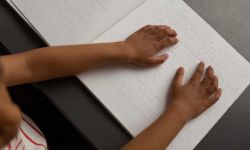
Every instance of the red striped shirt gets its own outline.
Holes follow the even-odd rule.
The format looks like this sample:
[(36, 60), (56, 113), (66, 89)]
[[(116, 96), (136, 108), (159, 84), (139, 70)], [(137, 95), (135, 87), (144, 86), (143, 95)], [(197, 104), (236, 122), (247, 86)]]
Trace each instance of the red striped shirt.
[(4, 148), (1, 150), (47, 150), (47, 144), (44, 136), (40, 130), (36, 125), (29, 117), (24, 114), (23, 114), (21, 123), (19, 129), (19, 130), (15, 138)]

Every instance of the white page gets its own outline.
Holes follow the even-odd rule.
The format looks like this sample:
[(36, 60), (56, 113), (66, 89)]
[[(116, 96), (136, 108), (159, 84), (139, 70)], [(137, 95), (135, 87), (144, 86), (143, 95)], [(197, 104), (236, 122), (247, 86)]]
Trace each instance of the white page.
[(154, 121), (164, 110), (167, 102), (166, 97), (172, 79), (176, 71), (179, 66), (184, 66), (186, 70), (185, 81), (190, 77), (198, 63), (202, 60), (208, 65), (212, 65), (219, 78), (220, 86), (224, 91), (219, 101), (202, 115), (188, 123), (181, 131), (170, 145), (168, 149), (173, 150), (190, 150), (194, 148), (208, 132), (239, 96), (249, 84), (250, 80), (250, 66), (248, 62), (201, 18), (187, 5), (182, 0), (149, 0), (120, 22), (111, 29), (98, 38), (95, 42), (105, 42), (123, 40), (129, 35), (146, 24), (166, 24), (171, 26), (178, 31), (180, 42), (176, 46), (162, 51), (169, 54), (170, 58), (163, 64), (159, 66), (151, 68), (142, 68), (125, 65), (119, 65), (100, 68), (78, 75), (80, 79), (131, 134), (135, 136)]
[(6, 1), (19, 15), (33, 30), (48, 46), (49, 44), (45, 38), (40, 34), (38, 30), (37, 31), (35, 27), (34, 29), (34, 27), (31, 23), (22, 13), (11, 0), (6, 0)]
[[(210, 27), (185, 4), (181, 1), (174, 1), (166, 0), (163, 2), (151, 0), (142, 6), (127, 18), (122, 21), (111, 30), (94, 42), (99, 42), (119, 40), (123, 39), (140, 27), (146, 24), (168, 24), (174, 27), (179, 32), (180, 43), (167, 51), (172, 57), (164, 64), (155, 68), (145, 69), (128, 66), (113, 66), (79, 75), (80, 79), (84, 82), (101, 101), (133, 135), (137, 134), (155, 119), (163, 111), (166, 97), (166, 92), (173, 75), (178, 66), (182, 65), (188, 70), (186, 80), (189, 77), (199, 60), (204, 60), (209, 64), (214, 65), (216, 71), (219, 76), (223, 90), (223, 95), (219, 102), (198, 118), (189, 123), (181, 132), (171, 144), (170, 149), (192, 149), (202, 138), (235, 100), (249, 83), (249, 63), (244, 59)], [(28, 19), (35, 25), (45, 21), (54, 25), (58, 25), (58, 22), (54, 23), (53, 20), (46, 20), (44, 12), (34, 10), (39, 5), (33, 5), (34, 1), (27, 1), (22, 1), (21, 5), (29, 5), (33, 7), (33, 13), (41, 12), (34, 17), (44, 16), (41, 20), (34, 20), (29, 16), (34, 14), (27, 14), (30, 8), (23, 7), (19, 7)], [(55, 34), (49, 29), (41, 25), (36, 27), (49, 42), (51, 46), (56, 43), (55, 40), (59, 43), (63, 44), (68, 43), (78, 43), (79, 39), (74, 38), (70, 42), (67, 37), (58, 39), (49, 38), (44, 35), (51, 36), (50, 34)], [(70, 36), (67, 32), (62, 32), (61, 35)], [(45, 0), (43, 3), (49, 2)]]
[(82, 0), (11, 0), (18, 10), (25, 16), (26, 20), (30, 22), (34, 28), (38, 31), (47, 42), (50, 46), (51, 45), (80, 44), (85, 43), (92, 41), (102, 33), (112, 26), (144, 2), (145, 0)]
[(5, 0), (17, 13), (21, 16), (23, 20), (29, 24), (30, 24), (28, 20), (28, 19), (25, 18), (25, 17), (18, 9), (15, 5), (14, 2), (13, 4), (11, 0)]

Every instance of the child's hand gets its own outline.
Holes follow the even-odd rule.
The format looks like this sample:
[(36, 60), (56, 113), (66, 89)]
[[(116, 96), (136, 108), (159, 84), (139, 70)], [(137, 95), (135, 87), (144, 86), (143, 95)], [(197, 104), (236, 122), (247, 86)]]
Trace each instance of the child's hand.
[(183, 68), (179, 68), (177, 72), (173, 81), (172, 88), (170, 94), (171, 98), (168, 107), (167, 111), (172, 111), (181, 115), (185, 121), (187, 121), (195, 117), (196, 117), (202, 113), (212, 105), (220, 98), (222, 91), (221, 89), (218, 89), (218, 80), (217, 76), (214, 75), (214, 71), (212, 67), (208, 67), (203, 78), (202, 77), (204, 73), (204, 66), (205, 66), (203, 62), (201, 62), (198, 66), (193, 76), (187, 84), (183, 85), (182, 86), (182, 81), (184, 74), (184, 70)]
[(141, 65), (151, 65), (163, 63), (168, 57), (168, 55), (166, 54), (159, 56), (154, 56), (156, 53), (164, 48), (172, 45), (177, 43), (178, 41), (176, 37), (177, 35), (176, 31), (172, 30), (170, 27), (162, 25), (161, 26), (147, 25), (131, 35), (124, 42), (130, 59), (133, 63)]

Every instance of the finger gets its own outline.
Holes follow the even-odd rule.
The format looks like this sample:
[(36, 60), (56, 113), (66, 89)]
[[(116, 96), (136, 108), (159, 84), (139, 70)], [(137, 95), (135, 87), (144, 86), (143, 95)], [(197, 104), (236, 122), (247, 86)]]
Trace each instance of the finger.
[(166, 25), (159, 25), (158, 27), (161, 29), (171, 29), (171, 27)]
[(205, 75), (202, 81), (201, 82), (201, 86), (204, 88), (205, 96), (209, 96), (215, 92), (218, 88), (218, 80), (217, 76), (214, 75), (214, 71), (212, 67), (210, 66), (209, 66), (206, 71)]
[(184, 68), (182, 67), (180, 67), (177, 71), (173, 80), (173, 87), (176, 88), (177, 88), (182, 85), (182, 82), (184, 74)]
[(171, 46), (177, 43), (178, 41), (179, 40), (175, 37), (167, 37), (163, 38), (163, 39), (159, 41), (159, 50), (160, 50), (166, 47)]
[(153, 25), (147, 25), (138, 30), (138, 32), (140, 32), (144, 33), (148, 31), (154, 27)]
[(218, 89), (219, 83), (217, 75), (216, 77), (215, 75), (214, 80), (212, 86), (216, 89)]
[(214, 77), (214, 70), (210, 65), (207, 70), (207, 76), (211, 78)]
[(171, 29), (171, 27), (164, 25), (160, 25), (159, 27), (161, 31), (165, 31), (166, 32), (168, 36), (177, 36), (177, 32), (175, 30)]
[(212, 84), (213, 81), (215, 76), (214, 73), (214, 71), (212, 67), (210, 65), (206, 70), (206, 72), (204, 78), (201, 83), (202, 85), (207, 86), (211, 84)]
[(167, 36), (167, 34), (165, 30), (163, 30), (159, 32), (155, 35), (155, 39), (159, 41)]
[(148, 31), (145, 33), (148, 34), (150, 36), (152, 36), (161, 31), (161, 29), (157, 26), (155, 26)]
[(163, 27), (160, 27), (161, 30), (166, 32), (167, 35), (172, 37), (177, 36), (177, 32), (169, 27), (167, 26)]
[(154, 56), (150, 57), (146, 60), (148, 64), (153, 65), (160, 64), (164, 62), (168, 59), (169, 55), (168, 54), (164, 54), (160, 56)]
[(164, 38), (168, 36), (170, 36), (174, 37), (178, 34), (173, 30), (169, 29), (164, 29), (166, 30), (162, 30), (155, 35), (155, 39), (159, 41)]
[(195, 73), (194, 74), (190, 80), (190, 83), (198, 84), (201, 80), (202, 76), (204, 72), (204, 68), (205, 66), (204, 62), (200, 62), (197, 68), (196, 69)]
[(215, 92), (218, 88), (218, 78), (215, 76), (214, 76), (211, 82), (211, 84), (210, 82), (208, 86), (207, 84), (206, 90), (206, 94), (209, 96)]
[(221, 89), (217, 89), (214, 94), (205, 101), (205, 105), (207, 108), (211, 106), (218, 101), (221, 96), (222, 92), (222, 90)]

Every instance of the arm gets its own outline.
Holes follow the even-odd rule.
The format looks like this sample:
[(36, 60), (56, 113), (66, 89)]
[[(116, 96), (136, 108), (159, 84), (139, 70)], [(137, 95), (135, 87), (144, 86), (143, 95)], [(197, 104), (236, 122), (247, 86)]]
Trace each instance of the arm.
[(21, 114), (19, 108), (13, 103), (12, 103), (8, 94), (5, 86), (2, 81), (2, 77), (3, 71), (2, 66), (0, 61), (0, 149), (10, 142), (15, 136), (17, 132), (21, 118)]
[(202, 76), (204, 72), (204, 63), (200, 63), (197, 68), (195, 73), (191, 79), (186, 85), (182, 85), (182, 79), (184, 75), (184, 69), (180, 68), (177, 72), (174, 78), (170, 94), (170, 102), (167, 107), (166, 111), (150, 126), (141, 133), (130, 142), (121, 149), (126, 150), (135, 150), (139, 149), (148, 150), (164, 150), (170, 143), (187, 122), (193, 118), (196, 117), (202, 113), (212, 105), (220, 98), (221, 94), (221, 89), (218, 89), (218, 79), (214, 74), (213, 67), (208, 67), (205, 74), (204, 78), (202, 80)]
[(36, 82), (49, 79), (73, 75), (94, 67), (108, 63), (123, 62), (131, 62), (137, 64), (149, 65), (162, 63), (167, 59), (167, 55), (154, 56), (157, 52), (165, 47), (170, 46), (177, 43), (176, 32), (166, 26), (145, 26), (133, 34), (124, 41), (111, 43), (89, 44), (65, 46), (48, 47), (14, 55), (1, 57), (5, 71), (4, 76), (4, 81), (7, 86), (26, 83)]

